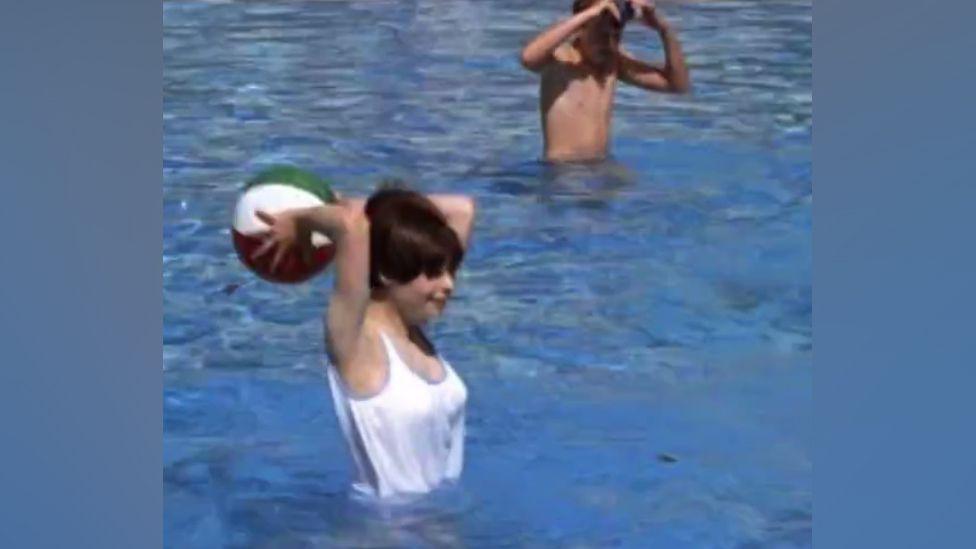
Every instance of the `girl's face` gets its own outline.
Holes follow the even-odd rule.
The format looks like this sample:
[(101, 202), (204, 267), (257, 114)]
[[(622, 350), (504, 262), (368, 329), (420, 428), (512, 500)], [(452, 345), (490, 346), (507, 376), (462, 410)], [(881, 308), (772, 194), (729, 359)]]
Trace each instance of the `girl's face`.
[(403, 284), (392, 282), (387, 285), (388, 295), (408, 325), (421, 325), (441, 315), (453, 292), (454, 286), (454, 276), (446, 269), (432, 278), (423, 273), (407, 283)]

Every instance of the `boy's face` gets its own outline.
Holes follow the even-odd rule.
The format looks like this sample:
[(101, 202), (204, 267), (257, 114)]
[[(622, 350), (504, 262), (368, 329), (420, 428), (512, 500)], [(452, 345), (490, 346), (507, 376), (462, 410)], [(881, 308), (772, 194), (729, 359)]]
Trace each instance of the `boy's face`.
[(598, 65), (606, 65), (615, 59), (620, 42), (623, 26), (617, 18), (608, 11), (604, 11), (596, 18), (588, 22), (584, 27), (582, 35), (583, 53), (590, 61)]

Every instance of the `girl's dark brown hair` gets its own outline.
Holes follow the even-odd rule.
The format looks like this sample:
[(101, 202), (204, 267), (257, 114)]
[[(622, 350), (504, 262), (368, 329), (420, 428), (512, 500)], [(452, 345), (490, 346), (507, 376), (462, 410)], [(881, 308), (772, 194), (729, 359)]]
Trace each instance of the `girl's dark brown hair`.
[(399, 180), (386, 181), (368, 200), (364, 211), (370, 221), (370, 266), (369, 281), (371, 290), (383, 287), (380, 275), (402, 284), (408, 283), (422, 273), (432, 278), (448, 270), (453, 276), (462, 261), (464, 252), (458, 236), (447, 223), (444, 216), (434, 203), (423, 195), (408, 188)]

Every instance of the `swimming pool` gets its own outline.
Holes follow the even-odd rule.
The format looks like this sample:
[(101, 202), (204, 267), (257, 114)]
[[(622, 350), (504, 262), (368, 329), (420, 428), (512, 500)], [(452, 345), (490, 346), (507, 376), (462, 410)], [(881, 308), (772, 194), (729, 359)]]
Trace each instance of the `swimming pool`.
[[(266, 3), (164, 2), (163, 89), (164, 517), (167, 547), (610, 547), (800, 547), (812, 545), (811, 62), (812, 7), (809, 2), (745, 1), (662, 6), (678, 25), (695, 84), (693, 97), (652, 96), (623, 87), (618, 91), (611, 161), (559, 167), (542, 165), (535, 76), (520, 69), (517, 53), (524, 41), (567, 11), (569, 1), (405, 1)], [(431, 333), (470, 389), (465, 470), (461, 490), (442, 505), (389, 522), (364, 512), (346, 498), (348, 465), (323, 372), (320, 318), (332, 277), (293, 287), (263, 284), (238, 266), (227, 228), (241, 180), (264, 166), (281, 162), (299, 165), (334, 179), (346, 194), (367, 193), (380, 176), (401, 176), (425, 191), (460, 190), (477, 196), (481, 215), (453, 304)], [(633, 24), (623, 38), (628, 48), (650, 58), (660, 53), (655, 36)]]

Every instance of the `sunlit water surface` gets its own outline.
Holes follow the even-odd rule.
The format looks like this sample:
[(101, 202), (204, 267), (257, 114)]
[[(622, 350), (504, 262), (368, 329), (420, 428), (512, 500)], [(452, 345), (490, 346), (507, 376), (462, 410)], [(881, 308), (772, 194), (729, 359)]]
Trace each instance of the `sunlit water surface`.
[[(569, 1), (423, 1), (164, 3), (164, 430), (165, 544), (172, 547), (788, 547), (812, 545), (811, 98), (811, 3), (765, 1), (710, 2), (662, 7), (680, 29), (695, 84), (692, 97), (653, 95), (622, 87), (617, 95), (612, 161), (558, 168), (540, 163), (536, 77), (518, 66), (517, 50), (536, 32), (567, 12)], [(241, 183), (249, 175), (274, 162), (299, 165), (331, 178), (345, 194), (367, 194), (381, 177), (402, 177), (423, 191), (459, 191), (476, 195), (480, 208), (477, 231), (451, 306), (430, 333), (470, 387), (465, 471), (460, 489), (439, 501), (386, 518), (347, 499), (350, 468), (324, 379), (321, 318), (332, 276), (294, 287), (261, 283), (240, 266), (231, 246), (227, 223)], [(625, 31), (624, 45), (644, 58), (660, 58), (659, 41), (636, 23)]]

